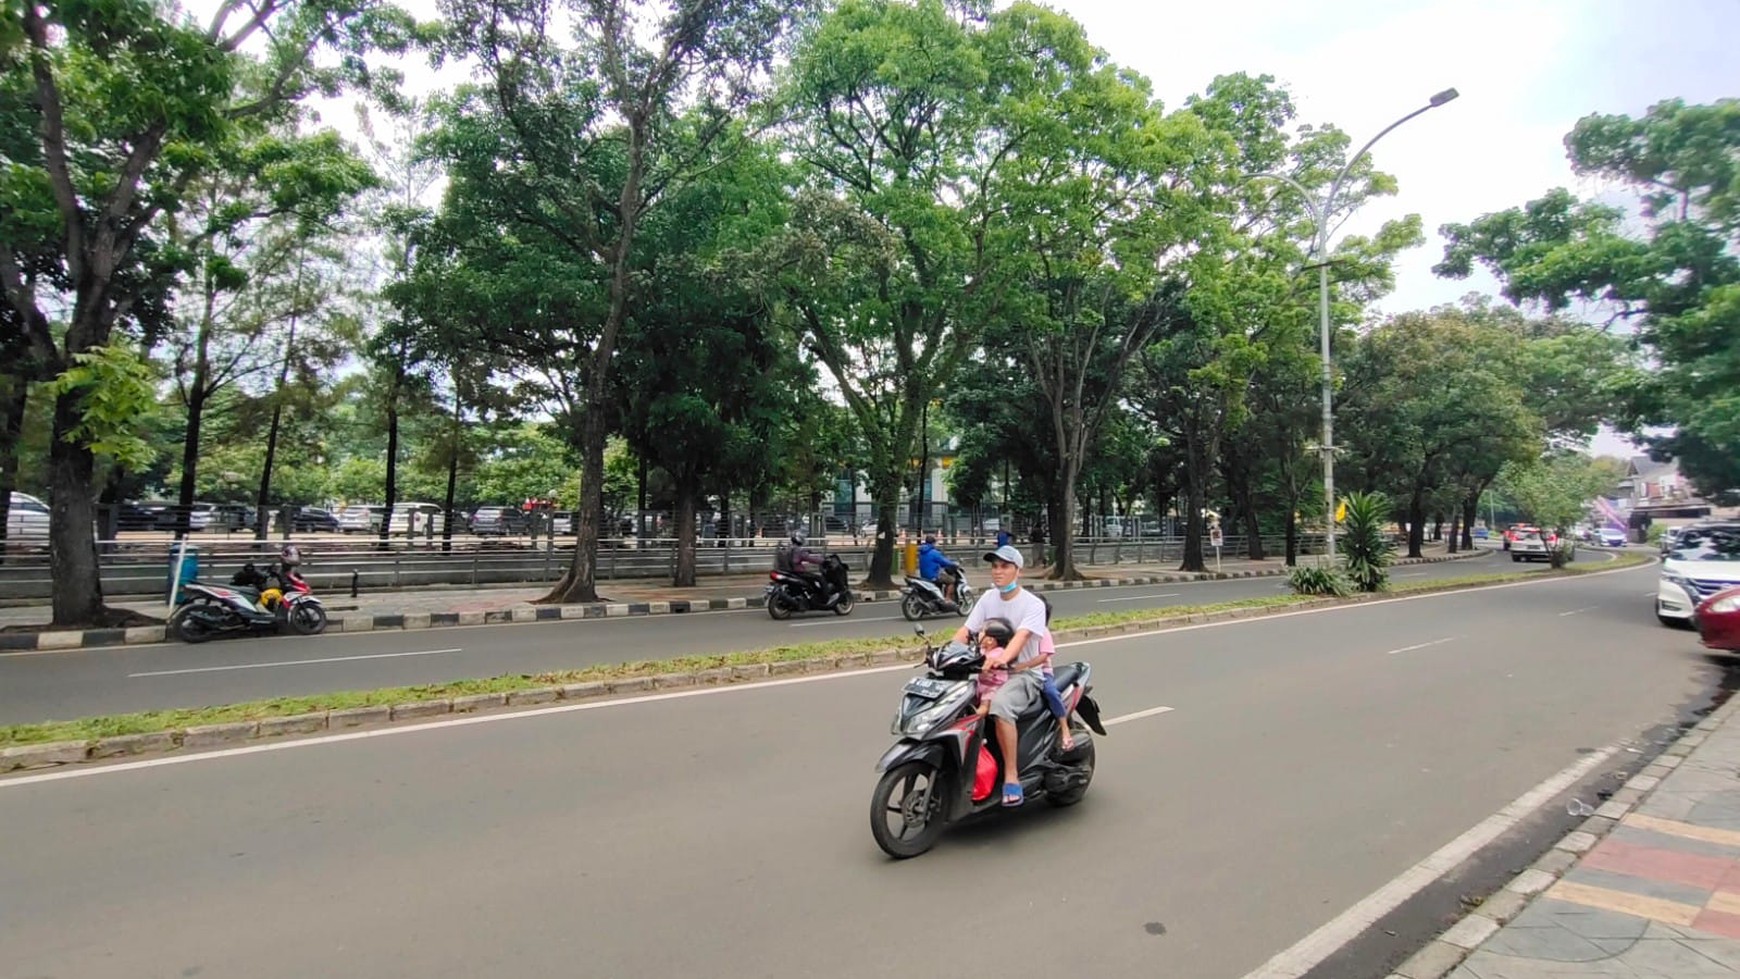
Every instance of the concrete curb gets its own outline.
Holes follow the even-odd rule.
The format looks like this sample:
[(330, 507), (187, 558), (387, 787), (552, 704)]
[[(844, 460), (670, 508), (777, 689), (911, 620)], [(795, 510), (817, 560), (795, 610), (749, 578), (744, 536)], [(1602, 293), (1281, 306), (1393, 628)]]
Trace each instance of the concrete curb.
[[(655, 615), (765, 608), (765, 597), (750, 597), (559, 605), (522, 605), (484, 611), (400, 613), (369, 615), (331, 615), (328, 632), (357, 632), (419, 629)], [(0, 633), (0, 652), (68, 650), (128, 645), (158, 644), (168, 641), (165, 625), (129, 628), (29, 633)], [(1044, 592), (1087, 588), (1133, 586), (1260, 577), (1282, 577), (1287, 570), (1273, 570), (1146, 575), (1072, 582), (1035, 582), (1027, 585), (1032, 590)], [(1478, 550), (1458, 554), (1416, 559), (1398, 559), (1392, 566), (1439, 563), (1474, 557), (1486, 552)], [(900, 599), (898, 589), (859, 593), (859, 602), (867, 603)]]
[(1547, 852), (1479, 906), (1400, 965), (1387, 979), (1441, 979), (1459, 966), (1463, 960), (1568, 872), (1576, 862), (1647, 798), (1693, 750), (1740, 709), (1740, 697), (1733, 697), (1682, 735), (1647, 766), (1633, 776), (1576, 829), (1568, 833)]

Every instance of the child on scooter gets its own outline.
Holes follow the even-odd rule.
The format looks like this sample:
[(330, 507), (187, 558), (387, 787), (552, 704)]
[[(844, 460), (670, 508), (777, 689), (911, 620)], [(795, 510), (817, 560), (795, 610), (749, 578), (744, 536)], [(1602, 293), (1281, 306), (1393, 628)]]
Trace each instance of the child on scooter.
[(1047, 633), (1041, 641), (1040, 650), (1044, 657), (1041, 667), (1043, 680), (1042, 692), (1049, 709), (1058, 722), (1060, 747), (1061, 751), (1068, 752), (1074, 750), (1074, 741), (1069, 722), (1069, 711), (1063, 703), (1055, 682), (1052, 660), (1055, 654), (1055, 641), (1050, 632), (1050, 623), (1053, 610), (1049, 602), (1040, 596), (1046, 610)]

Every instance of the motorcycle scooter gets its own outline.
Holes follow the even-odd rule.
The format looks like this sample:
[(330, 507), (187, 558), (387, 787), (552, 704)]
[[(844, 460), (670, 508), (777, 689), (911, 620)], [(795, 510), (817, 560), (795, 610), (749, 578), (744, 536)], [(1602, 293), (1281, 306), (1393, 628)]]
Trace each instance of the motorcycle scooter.
[(289, 631), (299, 635), (316, 635), (323, 631), (328, 621), (324, 608), (306, 580), (290, 565), (272, 564), (263, 573), (250, 563), (232, 577), (231, 588), (194, 581), (182, 587), (182, 603), (168, 620), (168, 633), (194, 645), (224, 634), (241, 633), (250, 634)]
[(929, 615), (953, 614), (964, 615), (969, 613), (977, 599), (977, 594), (967, 581), (963, 569), (957, 567), (952, 571), (956, 576), (956, 589), (957, 601), (949, 602), (939, 585), (922, 577), (910, 576), (905, 577), (906, 587), (902, 588), (901, 613), (906, 620), (917, 622)]
[[(1000, 807), (1002, 761), (990, 718), (977, 715), (974, 680), (985, 660), (976, 643), (946, 643), (939, 649), (926, 640), (925, 676), (907, 681), (891, 730), (901, 739), (878, 760), (877, 770), (883, 773), (873, 792), (870, 806), (871, 830), (878, 845), (891, 856), (902, 860), (928, 852), (950, 825)], [(1056, 722), (1042, 700), (1018, 722), (1019, 773), (1026, 801), (1042, 799), (1056, 808), (1074, 805), (1084, 797), (1096, 768), (1093, 734), (1105, 735), (1098, 704), (1091, 696), (1091, 666), (1085, 661), (1056, 666), (1055, 681), (1064, 704), (1070, 709), (1073, 751), (1061, 751)], [(925, 637), (922, 625), (914, 631)]]

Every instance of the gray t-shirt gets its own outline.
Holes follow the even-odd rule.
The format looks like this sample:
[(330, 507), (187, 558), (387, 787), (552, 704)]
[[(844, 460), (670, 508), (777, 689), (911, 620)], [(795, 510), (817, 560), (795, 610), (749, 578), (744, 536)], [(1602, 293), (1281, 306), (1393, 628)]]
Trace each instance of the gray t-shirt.
[(1024, 588), (1017, 590), (1012, 598), (1006, 598), (992, 587), (975, 604), (967, 619), (966, 628), (976, 634), (982, 630), (987, 620), (1000, 617), (1009, 621), (1016, 632), (1025, 629), (1030, 633), (1016, 660), (1016, 664), (1025, 664), (1041, 657), (1042, 639), (1048, 635), (1045, 604), (1038, 596)]

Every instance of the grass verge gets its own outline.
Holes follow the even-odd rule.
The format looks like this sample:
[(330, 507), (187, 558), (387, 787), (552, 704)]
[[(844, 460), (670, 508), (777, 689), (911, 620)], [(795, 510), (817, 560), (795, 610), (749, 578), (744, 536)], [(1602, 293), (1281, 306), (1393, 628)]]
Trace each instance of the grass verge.
[[(84, 741), (113, 736), (183, 730), (194, 726), (240, 722), (359, 707), (386, 706), (478, 694), (508, 693), (544, 687), (798, 661), (832, 661), (835, 666), (864, 665), (871, 654), (914, 643), (910, 631), (881, 637), (786, 645), (746, 652), (592, 666), (583, 669), (532, 674), (513, 674), (443, 683), (264, 700), (212, 707), (142, 712), (71, 720), (0, 726), (0, 748), (63, 741)], [(1309, 604), (1340, 604), (1361, 601), (1362, 597), (1338, 600), (1315, 596), (1284, 594), (1217, 603), (1097, 613), (1056, 619), (1052, 625), (1059, 633), (1137, 625), (1160, 627), (1219, 612), (1276, 609)], [(1624, 553), (1612, 562), (1576, 564), (1558, 571), (1493, 573), (1402, 584), (1363, 600), (1615, 570), (1650, 563), (1651, 557)], [(948, 634), (939, 629), (932, 636), (939, 639)]]

